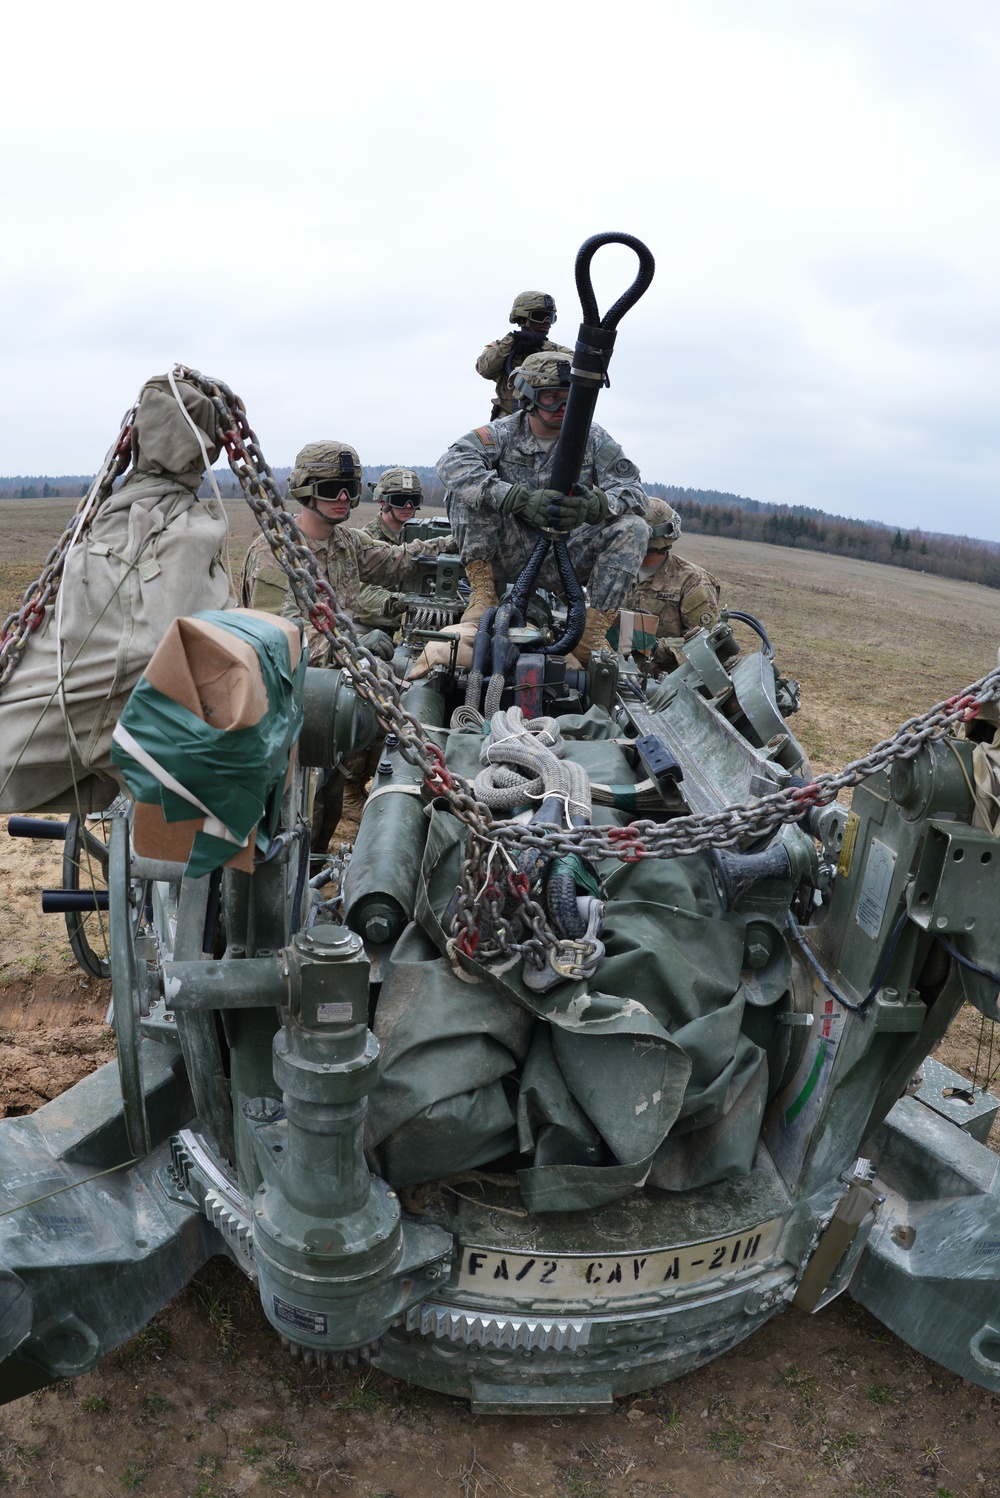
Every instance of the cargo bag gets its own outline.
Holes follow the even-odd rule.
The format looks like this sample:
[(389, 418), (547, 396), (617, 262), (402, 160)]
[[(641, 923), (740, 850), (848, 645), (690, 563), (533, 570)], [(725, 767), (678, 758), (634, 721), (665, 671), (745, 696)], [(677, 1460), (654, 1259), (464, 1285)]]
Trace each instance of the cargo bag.
[(111, 733), (128, 696), (174, 618), (226, 605), (230, 592), (224, 557), (228, 526), (224, 510), (216, 499), (199, 500), (196, 493), (208, 463), (218, 457), (214, 410), (209, 400), (187, 382), (175, 381), (186, 415), (165, 376), (149, 381), (141, 392), (132, 433), (132, 466), (120, 486), (103, 500), (70, 546), (58, 591), (39, 629), (29, 636), (24, 655), (0, 699), (0, 812), (105, 810), (120, 789), (110, 760)]

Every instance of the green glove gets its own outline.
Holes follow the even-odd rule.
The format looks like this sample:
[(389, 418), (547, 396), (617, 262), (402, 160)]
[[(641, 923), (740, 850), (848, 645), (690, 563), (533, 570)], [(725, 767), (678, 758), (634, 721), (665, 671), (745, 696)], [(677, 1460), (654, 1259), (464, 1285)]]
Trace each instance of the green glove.
[(550, 517), (550, 507), (559, 504), (565, 497), (558, 491), (550, 489), (528, 490), (525, 485), (515, 484), (509, 490), (501, 502), (500, 507), (502, 513), (515, 516), (534, 526), (541, 527), (550, 527), (553, 523)]
[(606, 493), (597, 487), (585, 487), (576, 485), (569, 495), (561, 496), (560, 501), (557, 528), (563, 530), (571, 530), (583, 524), (598, 524), (609, 516), (610, 510)]
[(379, 629), (375, 629), (360, 637), (360, 644), (377, 657), (386, 662), (391, 662), (395, 649), (392, 639), (386, 632)]

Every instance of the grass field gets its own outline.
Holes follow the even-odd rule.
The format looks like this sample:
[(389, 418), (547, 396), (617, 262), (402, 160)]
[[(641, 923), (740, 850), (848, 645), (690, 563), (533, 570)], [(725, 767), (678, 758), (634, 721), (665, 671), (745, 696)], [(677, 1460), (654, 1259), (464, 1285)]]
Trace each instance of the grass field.
[[(702, 536), (682, 537), (680, 552), (710, 569), (723, 585), (723, 601), (762, 620), (772, 639), (783, 671), (801, 681), (803, 708), (793, 725), (818, 768), (831, 768), (863, 752), (905, 718), (946, 697), (995, 666), (1000, 638), (1000, 592), (977, 585), (823, 554)], [(0, 501), (0, 612), (15, 607), (74, 508), (71, 500)], [(230, 561), (237, 579), (242, 557), (257, 527), (253, 515), (241, 501), (226, 501), (231, 523)], [(351, 524), (362, 525), (375, 514), (375, 506), (363, 503), (353, 514)], [(741, 637), (753, 648), (753, 636), (740, 626)]]
[[(215, 1260), (138, 1337), (83, 1376), (0, 1409), (0, 1487), (79, 1498), (133, 1491), (170, 1498), (256, 1498), (303, 1492), (371, 1498), (722, 1498), (764, 1490), (791, 1498), (1000, 1498), (1000, 1397), (966, 1383), (906, 1347), (845, 1296), (814, 1319), (789, 1311), (711, 1365), (584, 1420), (473, 1416), (457, 1401), (396, 1383), (385, 1375), (325, 1375), (289, 1362), (264, 1323), (254, 1289), (228, 1261)], [(802, 682), (803, 708), (792, 724), (818, 768), (835, 768), (863, 752), (907, 717), (956, 692), (995, 665), (1000, 637), (1000, 594), (973, 585), (815, 554), (699, 536), (681, 541), (680, 552), (706, 565), (722, 582), (725, 602), (760, 618), (772, 636), (782, 669)], [(102, 985), (87, 986), (62, 958), (58, 932), (40, 942), (26, 917), (6, 918), (0, 966), (24, 947), (27, 960), (0, 994), (0, 1027), (12, 1064), (3, 1086), (12, 1112), (26, 1112), (109, 1055)], [(0, 501), (0, 610), (13, 608), (74, 506), (66, 501)], [(0, 852), (6, 896), (33, 902), (39, 883), (58, 882), (43, 866), (56, 844), (25, 844), (15, 871), (9, 842)], [(983, 1023), (968, 1010), (948, 1035), (941, 1059), (971, 1069)], [(243, 505), (232, 502), (232, 565), (236, 571), (255, 524)], [(364, 505), (354, 516), (360, 525), (374, 512)]]

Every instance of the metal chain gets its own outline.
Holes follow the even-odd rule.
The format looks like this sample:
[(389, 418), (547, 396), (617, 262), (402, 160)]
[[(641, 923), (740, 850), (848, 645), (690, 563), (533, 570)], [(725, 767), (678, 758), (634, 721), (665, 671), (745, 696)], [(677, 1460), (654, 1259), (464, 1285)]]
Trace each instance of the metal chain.
[[(910, 720), (868, 754), (837, 773), (821, 774), (808, 784), (775, 792), (751, 806), (728, 807), (711, 815), (678, 817), (664, 824), (648, 819), (617, 826), (558, 829), (495, 819), (464, 778), (447, 768), (441, 748), (428, 739), (419, 721), (403, 707), (398, 683), (379, 671), (377, 660), (359, 641), (350, 617), (345, 613), (282, 498), (241, 401), (228, 386), (186, 366), (177, 366), (173, 374), (198, 388), (214, 405), (221, 440), (233, 471), (275, 557), (287, 575), (301, 612), (328, 642), (333, 661), (348, 672), (358, 694), (372, 705), (383, 724), (397, 735), (403, 757), (421, 768), (428, 794), (444, 801), (469, 832), (454, 921), (458, 949), (476, 960), (524, 955), (538, 967), (564, 945), (549, 924), (543, 907), (531, 894), (531, 883), (516, 857), (532, 849), (549, 859), (574, 853), (594, 863), (608, 857), (625, 862), (690, 855), (773, 834), (783, 823), (799, 820), (810, 808), (831, 803), (841, 791), (884, 770), (895, 761), (912, 759), (926, 743), (973, 719), (985, 704), (1000, 700), (1000, 666), (961, 692)], [(47, 559), (39, 581), (26, 591), (20, 610), (6, 619), (0, 639), (0, 691), (5, 685), (56, 592), (69, 544), (84, 507), (107, 494), (128, 463), (133, 409), (90, 492)], [(503, 869), (493, 871), (499, 853)]]

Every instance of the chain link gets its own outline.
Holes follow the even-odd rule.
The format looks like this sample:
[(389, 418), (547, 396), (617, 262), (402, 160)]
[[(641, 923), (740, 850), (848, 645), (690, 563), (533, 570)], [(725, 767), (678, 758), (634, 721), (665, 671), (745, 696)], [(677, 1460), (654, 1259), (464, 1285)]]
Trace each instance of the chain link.
[[(821, 774), (806, 785), (779, 790), (750, 806), (727, 807), (711, 815), (677, 817), (664, 824), (648, 819), (617, 826), (558, 829), (495, 819), (464, 778), (447, 768), (442, 750), (427, 737), (421, 724), (402, 704), (399, 685), (359, 641), (351, 618), (345, 613), (282, 498), (241, 401), (228, 386), (186, 366), (176, 366), (174, 375), (197, 387), (212, 403), (229, 463), (277, 561), (286, 573), (301, 612), (326, 639), (334, 662), (348, 672), (358, 695), (370, 703), (385, 727), (397, 735), (404, 758), (421, 768), (428, 795), (443, 800), (469, 832), (452, 926), (456, 949), (477, 961), (524, 956), (538, 968), (565, 945), (552, 928), (517, 857), (533, 851), (548, 860), (574, 853), (593, 863), (608, 858), (626, 862), (690, 855), (765, 837), (898, 761), (912, 759), (928, 742), (973, 719), (985, 704), (1000, 700), (1000, 666), (957, 695), (912, 718), (865, 756), (836, 773)], [(133, 408), (92, 487), (45, 562), (41, 578), (25, 592), (21, 607), (5, 621), (0, 642), (0, 692), (6, 684), (57, 591), (70, 541), (86, 508), (104, 498), (128, 464)]]

